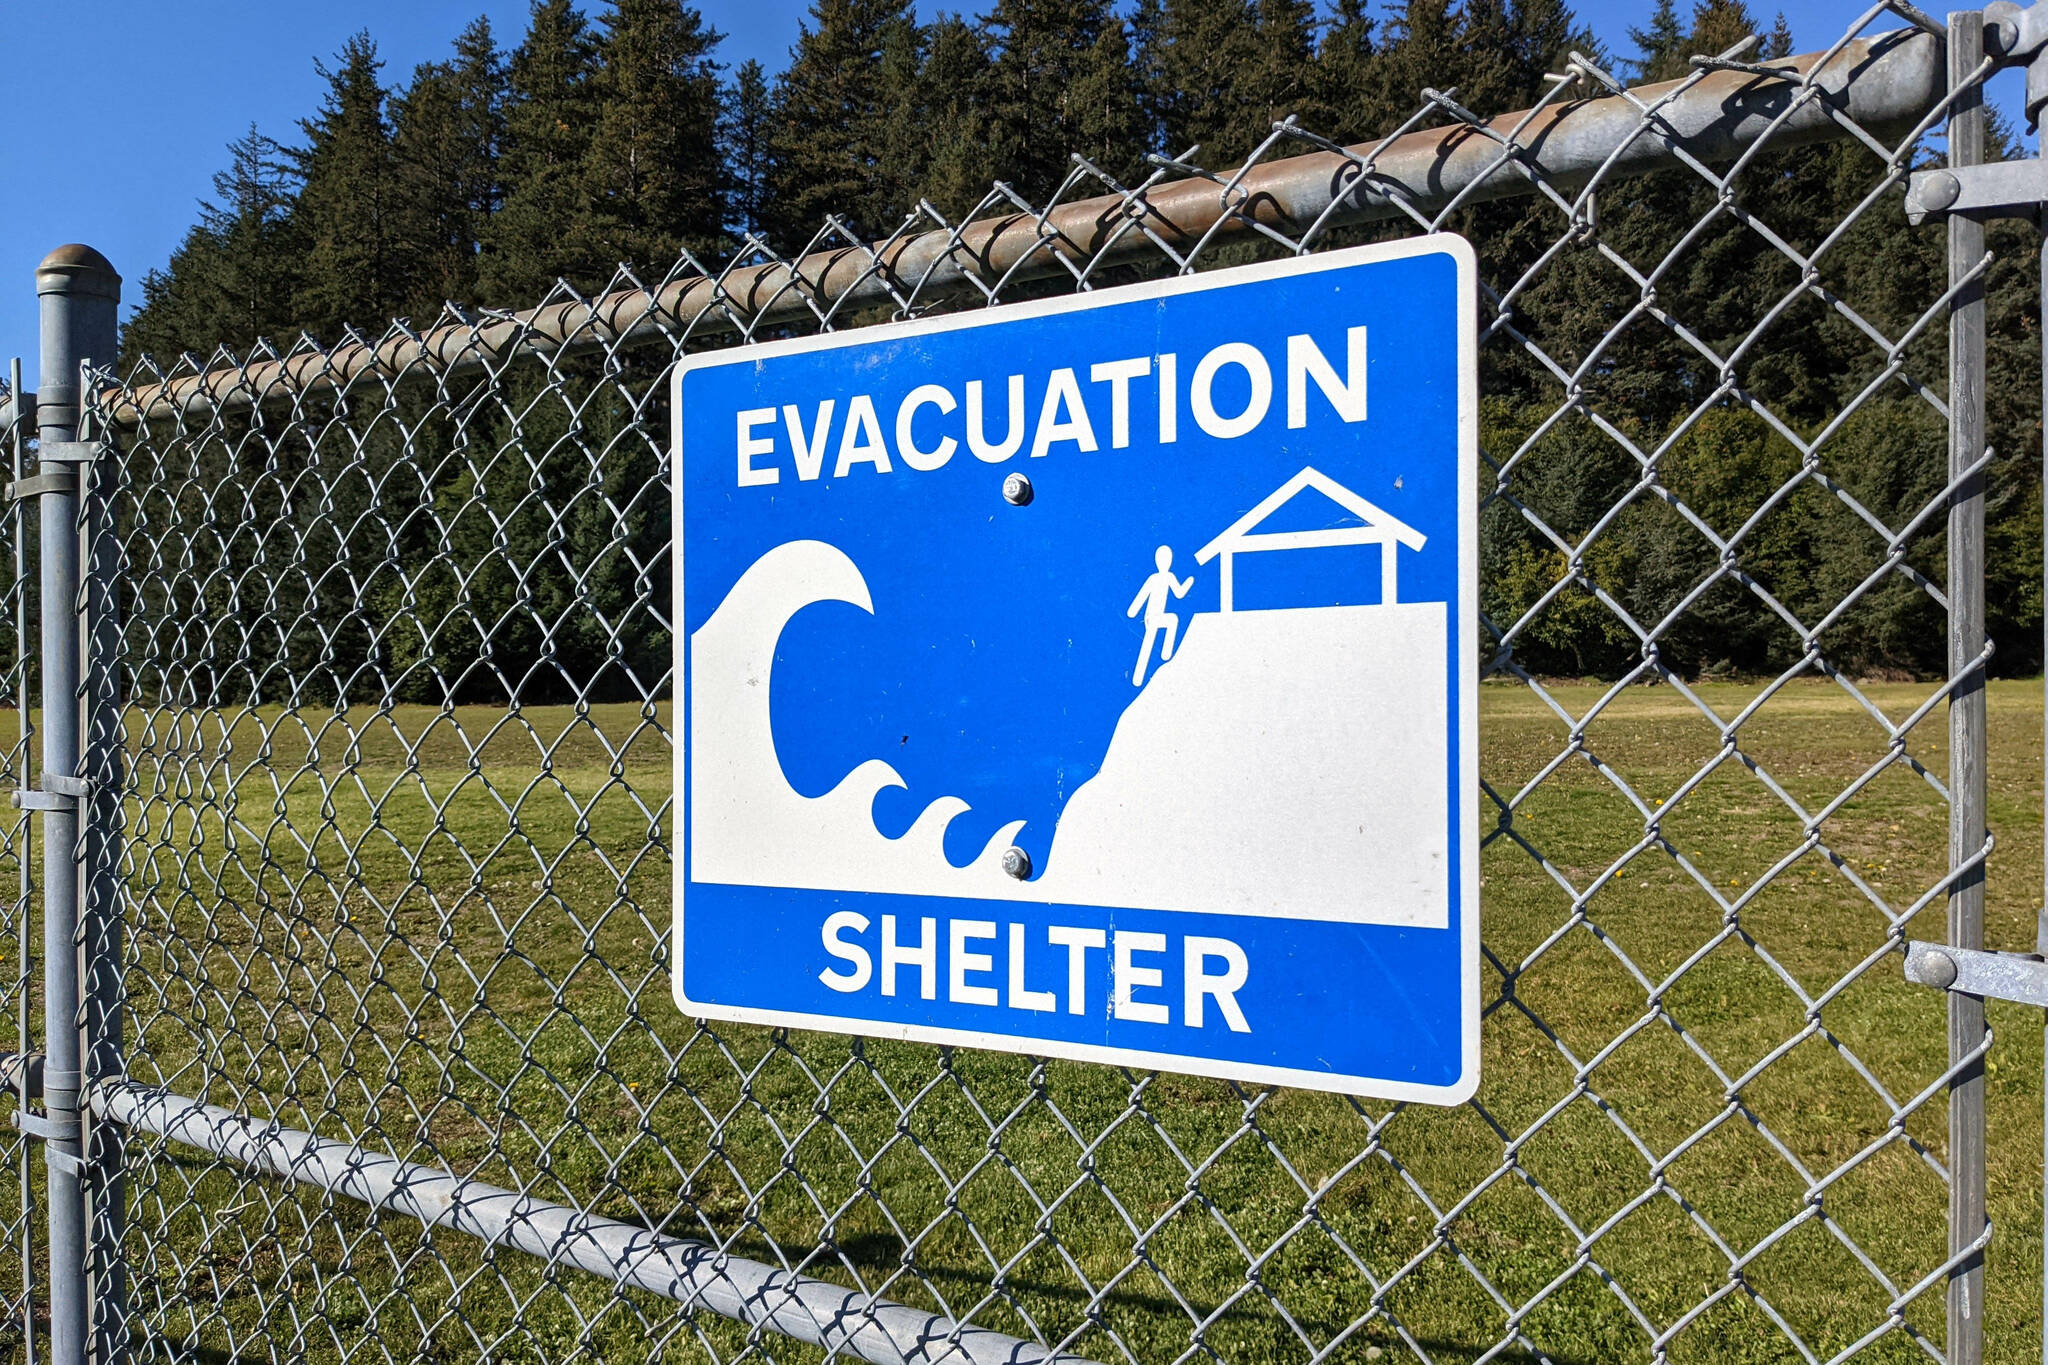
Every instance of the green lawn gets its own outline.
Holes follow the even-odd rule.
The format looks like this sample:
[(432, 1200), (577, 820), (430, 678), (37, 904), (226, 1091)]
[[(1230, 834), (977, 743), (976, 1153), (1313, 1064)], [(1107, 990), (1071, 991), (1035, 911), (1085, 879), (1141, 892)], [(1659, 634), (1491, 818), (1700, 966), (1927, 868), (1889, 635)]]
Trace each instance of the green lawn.
[[(1079, 1353), (1160, 1363), (1207, 1351), (1230, 1362), (1298, 1361), (1341, 1337), (1330, 1358), (1476, 1360), (1513, 1333), (1561, 1363), (1651, 1358), (1650, 1338), (1712, 1299), (1665, 1347), (1669, 1361), (1795, 1361), (1787, 1327), (1824, 1360), (1887, 1322), (1887, 1305), (1943, 1259), (1945, 1114), (1938, 1099), (1890, 1122), (1942, 1069), (1941, 1000), (1904, 982), (1873, 895), (1902, 911), (1941, 877), (1947, 805), (1902, 758), (1833, 812), (1814, 846), (1753, 891), (1806, 837), (1783, 795), (1816, 812), (1891, 752), (1887, 731), (1833, 683), (1799, 683), (1742, 725), (1739, 751), (1675, 688), (1629, 689), (1572, 738), (1572, 725), (1526, 687), (1484, 688), (1482, 776), (1517, 812), (1482, 859), (1489, 965), (1483, 1084), (1477, 1104), (1446, 1112), (935, 1048), (691, 1023), (670, 1004), (663, 949), (670, 904), (668, 707), (250, 714), (138, 711), (131, 726), (132, 1074), (339, 1137), (357, 1131), (398, 1154), (694, 1236), (1017, 1334), (1056, 1338), (1089, 1321)], [(747, 1340), (729, 1324), (443, 1235), (160, 1147), (136, 1174), (131, 1254), (160, 1359), (543, 1361), (730, 1358)], [(1994, 1220), (1988, 1313), (1994, 1360), (2039, 1359), (2041, 1018), (1997, 1005), (1990, 1091)], [(2030, 949), (2041, 884), (2041, 684), (2003, 682), (1992, 689), (1992, 945)], [(1944, 776), (1946, 721), (1940, 710), (1907, 735), (1903, 754)], [(1896, 723), (1928, 696), (1927, 685), (1869, 684), (1862, 693)], [(1939, 1290), (1904, 1309), (1906, 1328), (1942, 1340)], [(1697, 696), (1727, 720), (1758, 686), (1717, 683)], [(1922, 1359), (1907, 1331), (1894, 1331), (1863, 1359)], [(1580, 716), (1603, 689), (1567, 684), (1550, 696)], [(816, 1355), (769, 1337), (758, 1348), (778, 1360)], [(1938, 896), (1908, 932), (1940, 935)], [(1661, 815), (1659, 848), (1628, 792)]]

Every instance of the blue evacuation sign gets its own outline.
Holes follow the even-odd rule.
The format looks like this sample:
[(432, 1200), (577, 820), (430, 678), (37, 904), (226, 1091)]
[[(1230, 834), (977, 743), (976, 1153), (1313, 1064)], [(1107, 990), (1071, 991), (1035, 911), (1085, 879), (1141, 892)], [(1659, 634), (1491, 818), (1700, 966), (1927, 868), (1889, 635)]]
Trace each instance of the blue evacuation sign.
[(673, 982), (677, 1005), (694, 1016), (940, 1042), (1444, 1104), (1469, 1097), (1478, 1081), (1476, 295), (1470, 246), (1441, 234), (995, 310), (693, 356), (677, 367), (674, 401), (679, 820)]

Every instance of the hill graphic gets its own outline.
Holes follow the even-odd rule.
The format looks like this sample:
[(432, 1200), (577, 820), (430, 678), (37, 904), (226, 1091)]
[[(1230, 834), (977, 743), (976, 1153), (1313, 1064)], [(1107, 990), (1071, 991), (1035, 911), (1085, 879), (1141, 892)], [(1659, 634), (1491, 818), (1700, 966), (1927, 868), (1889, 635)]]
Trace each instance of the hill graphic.
[(1062, 902), (1439, 927), (1448, 922), (1449, 871), (1440, 855), (1447, 815), (1444, 603), (1196, 613), (1173, 659), (1159, 668), (1120, 719), (1098, 772), (1069, 798), (1056, 830), (1037, 898)]

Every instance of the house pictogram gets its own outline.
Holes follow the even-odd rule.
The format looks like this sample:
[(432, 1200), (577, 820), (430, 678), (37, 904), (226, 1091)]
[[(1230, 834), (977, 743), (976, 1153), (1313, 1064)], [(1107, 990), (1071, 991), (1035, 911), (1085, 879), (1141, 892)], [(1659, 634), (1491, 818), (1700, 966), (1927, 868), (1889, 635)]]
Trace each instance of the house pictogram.
[[(1233, 557), (1239, 553), (1378, 544), (1382, 550), (1382, 604), (1397, 603), (1397, 548), (1422, 549), (1427, 537), (1312, 467), (1305, 467), (1200, 550), (1195, 559), (1200, 566), (1221, 555), (1220, 608), (1225, 613), (1233, 611)], [(1284, 532), (1258, 532), (1253, 529), (1306, 488), (1313, 488), (1360, 519), (1362, 525)]]

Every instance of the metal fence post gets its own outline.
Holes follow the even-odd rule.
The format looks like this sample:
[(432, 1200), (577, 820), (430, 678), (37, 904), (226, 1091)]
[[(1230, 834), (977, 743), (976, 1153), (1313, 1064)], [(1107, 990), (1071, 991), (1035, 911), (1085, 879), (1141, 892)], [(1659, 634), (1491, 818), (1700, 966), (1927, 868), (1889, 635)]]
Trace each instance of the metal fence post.
[[(2048, 1010), (2043, 1013), (2043, 1140), (2041, 1249), (2043, 1256), (2041, 1342), (2044, 1361), (2048, 1361)], [(2048, 204), (2044, 204), (2036, 224), (2040, 237), (2039, 267), (2037, 301), (2041, 325), (2048, 329)], [(2043, 900), (2037, 918), (2036, 953), (2048, 958), (2048, 826), (2044, 826)], [(2042, 641), (2044, 649), (2043, 736), (2042, 748), (2044, 792), (2048, 792), (2048, 613), (2044, 613)], [(2043, 413), (2048, 415), (2048, 330), (2043, 331), (2040, 361)], [(2048, 433), (2042, 441), (2042, 506), (2048, 510)], [(2044, 592), (2048, 592), (2048, 514), (2044, 514), (2042, 532)], [(2048, 801), (2043, 804), (2044, 818), (2048, 818)]]
[[(51, 1355), (52, 1365), (82, 1365), (86, 1358), (89, 1316), (84, 1153), (81, 1126), (82, 1049), (79, 939), (80, 880), (78, 806), (44, 802), (44, 1006), (49, 1228)], [(76, 441), (82, 405), (81, 364), (91, 360), (110, 361), (115, 353), (120, 278), (105, 258), (89, 247), (71, 245), (54, 250), (38, 267), (36, 278), (40, 304), (39, 463), (44, 474), (65, 467), (50, 458), (52, 444)], [(74, 487), (39, 491), (42, 789), (75, 784), (80, 774), (80, 671), (78, 498)]]
[[(1949, 471), (1955, 485), (1948, 512), (1949, 676), (1956, 681), (1949, 712), (1950, 868), (1968, 867), (1950, 886), (1947, 941), (1951, 946), (1981, 950), (1984, 936), (1984, 885), (1981, 861), (1986, 832), (1984, 649), (1985, 645), (1984, 508), (1982, 474), (1961, 477), (1979, 461), (1986, 444), (1985, 374), (1986, 370), (1985, 303), (1981, 280), (1963, 286), (1985, 254), (1983, 223), (1957, 214), (1947, 220), (1950, 286), (1963, 285), (1952, 304), (1949, 321)], [(1982, 998), (1952, 991), (1948, 995), (1949, 1084), (1949, 1246), (1952, 1265), (1947, 1296), (1947, 1365), (1979, 1365), (1983, 1352), (1983, 1256), (1976, 1247), (1986, 1221), (1986, 1140), (1984, 1074), (1980, 1053), (1986, 1027)], [(1983, 13), (1958, 10), (1948, 18), (1950, 89), (1957, 92), (1948, 125), (1948, 163), (1952, 168), (1980, 164), (1985, 156), (1986, 120), (1979, 69), (1984, 57)]]

